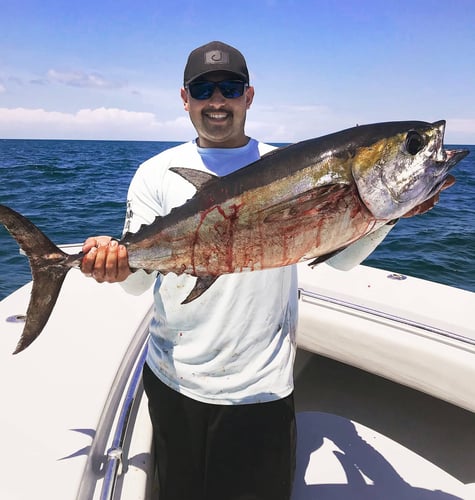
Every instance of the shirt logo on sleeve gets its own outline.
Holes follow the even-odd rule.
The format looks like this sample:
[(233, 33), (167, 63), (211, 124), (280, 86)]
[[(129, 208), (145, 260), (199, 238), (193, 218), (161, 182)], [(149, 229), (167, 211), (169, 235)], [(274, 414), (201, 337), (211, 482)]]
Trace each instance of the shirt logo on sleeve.
[(125, 221), (124, 226), (124, 234), (128, 233), (130, 231), (131, 221), (133, 217), (133, 213), (131, 205), (131, 200), (127, 200), (127, 204)]

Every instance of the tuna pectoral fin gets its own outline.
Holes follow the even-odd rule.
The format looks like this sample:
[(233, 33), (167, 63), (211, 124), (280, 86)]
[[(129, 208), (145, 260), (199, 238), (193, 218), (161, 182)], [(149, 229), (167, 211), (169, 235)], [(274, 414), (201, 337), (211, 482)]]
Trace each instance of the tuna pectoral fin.
[(344, 250), (346, 246), (343, 247), (338, 249), (332, 252), (319, 256), (307, 265), (312, 268), (323, 262), (324, 262), (334, 257)]
[(41, 332), (47, 321), (55, 304), (64, 279), (72, 264), (64, 263), (68, 255), (62, 251), (41, 232), (32, 222), (8, 207), (0, 205), (0, 221), (15, 239), (27, 256), (29, 260), (33, 281), (33, 286), (30, 301), (27, 312), (26, 324), (21, 338), (14, 353), (15, 354), (23, 350), (36, 339)]
[(43, 269), (32, 269), (33, 281), (33, 286), (30, 301), (27, 312), (25, 326), (21, 337), (13, 354), (19, 353), (31, 344), (40, 334), (48, 320), (55, 304), (66, 275), (70, 268), (66, 267), (55, 267)]
[(209, 276), (207, 277), (198, 277), (196, 281), (195, 286), (186, 298), (181, 304), (186, 304), (194, 300), (200, 296), (217, 280), (219, 276)]

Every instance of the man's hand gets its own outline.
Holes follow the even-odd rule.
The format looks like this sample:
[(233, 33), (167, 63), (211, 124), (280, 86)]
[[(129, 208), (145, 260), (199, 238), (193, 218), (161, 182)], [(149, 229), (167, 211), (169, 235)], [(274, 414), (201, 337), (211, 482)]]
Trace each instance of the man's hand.
[(84, 255), (81, 266), (81, 271), (87, 276), (92, 276), (98, 283), (107, 282), (111, 283), (124, 281), (131, 273), (128, 262), (128, 256), (126, 246), (119, 245), (117, 241), (108, 236), (89, 237), (84, 243), (82, 250)]
[(421, 204), (417, 206), (403, 216), (403, 218), (406, 218), (422, 214), (428, 211), (434, 207), (438, 203), (441, 192), (446, 189), (452, 186), (455, 182), (455, 178), (451, 175), (449, 175), (444, 183), (441, 187), (438, 193)]

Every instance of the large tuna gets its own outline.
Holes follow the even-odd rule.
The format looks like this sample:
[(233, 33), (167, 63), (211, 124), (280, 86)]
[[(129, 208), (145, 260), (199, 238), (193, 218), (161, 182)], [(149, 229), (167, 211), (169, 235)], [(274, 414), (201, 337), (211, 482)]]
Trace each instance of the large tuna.
[[(133, 234), (126, 234), (120, 243), (127, 247), (130, 267), (136, 269), (156, 270), (162, 273), (185, 273), (198, 277), (196, 286), (184, 302), (196, 299), (222, 274), (252, 271), (288, 265), (307, 260), (320, 262), (386, 223), (403, 215), (435, 194), (442, 187), (450, 169), (469, 152), (464, 150), (443, 150), (444, 122), (392, 122), (361, 126), (278, 149), (236, 172), (220, 178), (201, 171), (182, 168), (173, 170), (197, 187), (196, 195), (186, 203)], [(64, 253), (27, 219), (7, 207), (0, 205), (0, 219), (28, 256), (33, 275), (33, 287), (24, 330), (15, 352), (23, 350), (40, 334), (50, 315), (65, 277), (70, 268), (80, 266), (83, 254), (70, 256)]]

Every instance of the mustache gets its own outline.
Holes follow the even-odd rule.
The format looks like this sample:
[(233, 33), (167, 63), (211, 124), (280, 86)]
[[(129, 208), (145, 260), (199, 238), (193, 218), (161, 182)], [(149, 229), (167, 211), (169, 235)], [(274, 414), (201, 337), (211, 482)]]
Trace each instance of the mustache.
[(218, 108), (220, 109), (212, 108), (205, 108), (202, 110), (202, 114), (222, 113), (224, 113), (228, 115), (233, 115), (232, 111), (228, 109), (224, 108)]

